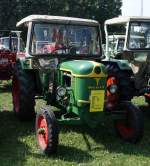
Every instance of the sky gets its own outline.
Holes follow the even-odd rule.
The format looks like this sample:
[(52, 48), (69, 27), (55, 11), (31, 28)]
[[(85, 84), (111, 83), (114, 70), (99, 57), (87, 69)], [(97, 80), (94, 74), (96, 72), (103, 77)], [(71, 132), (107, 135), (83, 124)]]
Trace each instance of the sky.
[(122, 13), (123, 16), (140, 16), (141, 14), (141, 1), (143, 1), (143, 16), (150, 16), (150, 0), (123, 0)]

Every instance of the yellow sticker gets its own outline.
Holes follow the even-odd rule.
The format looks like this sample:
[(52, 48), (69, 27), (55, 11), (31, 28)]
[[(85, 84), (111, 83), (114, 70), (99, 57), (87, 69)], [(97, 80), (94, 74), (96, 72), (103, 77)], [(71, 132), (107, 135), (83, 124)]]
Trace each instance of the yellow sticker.
[(90, 104), (90, 112), (98, 112), (103, 111), (104, 105), (104, 99), (105, 91), (103, 90), (93, 90), (91, 91)]

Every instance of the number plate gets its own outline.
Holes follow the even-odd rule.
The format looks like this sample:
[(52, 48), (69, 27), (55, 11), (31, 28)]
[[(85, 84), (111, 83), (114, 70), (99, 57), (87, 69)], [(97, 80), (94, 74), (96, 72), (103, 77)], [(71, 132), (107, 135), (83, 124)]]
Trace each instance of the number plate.
[(104, 99), (105, 91), (103, 90), (93, 90), (91, 91), (90, 104), (90, 112), (98, 112), (103, 111), (104, 105)]

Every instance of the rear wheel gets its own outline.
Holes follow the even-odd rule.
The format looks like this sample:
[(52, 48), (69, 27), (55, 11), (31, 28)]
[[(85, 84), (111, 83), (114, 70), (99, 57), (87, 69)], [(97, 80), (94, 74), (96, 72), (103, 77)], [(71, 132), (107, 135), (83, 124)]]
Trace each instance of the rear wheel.
[(34, 105), (35, 107), (35, 102), (34, 95), (35, 97), (34, 85), (34, 81), (32, 77), (31, 73), (28, 73), (21, 68), (20, 64), (17, 63), (16, 65), (15, 72), (13, 76), (12, 85), (12, 91), (13, 105), (13, 109), (15, 113), (20, 120), (29, 120), (34, 118), (35, 116)]
[(149, 106), (150, 104), (150, 94), (146, 94), (144, 95), (145, 99), (145, 101)]
[(142, 112), (139, 108), (135, 106), (130, 102), (124, 102), (124, 103), (120, 105), (119, 109), (124, 112), (125, 112), (125, 119), (119, 119), (115, 120), (115, 127), (117, 132), (120, 137), (126, 141), (133, 143), (136, 143), (140, 141), (143, 135), (143, 116)]
[(133, 98), (134, 94), (134, 88), (135, 90), (133, 83), (131, 79), (131, 71), (129, 70), (124, 70), (118, 69), (120, 68), (115, 65), (113, 65), (110, 63), (111, 64), (107, 64), (106, 67), (107, 68), (109, 77), (113, 77), (114, 76), (117, 80), (118, 91), (119, 99), (122, 100), (126, 100), (130, 101)]
[(48, 155), (50, 155), (56, 152), (58, 144), (58, 128), (57, 121), (53, 112), (46, 109), (42, 109), (37, 113), (36, 120), (36, 134), (39, 146), (42, 151), (43, 152)]

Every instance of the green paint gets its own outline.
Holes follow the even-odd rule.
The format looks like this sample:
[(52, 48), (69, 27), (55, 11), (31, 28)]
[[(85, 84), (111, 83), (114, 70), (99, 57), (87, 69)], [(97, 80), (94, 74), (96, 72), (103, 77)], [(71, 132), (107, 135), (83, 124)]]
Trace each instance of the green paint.
[[(65, 118), (59, 119), (59, 122), (64, 123), (70, 124), (74, 123), (74, 124), (78, 123), (82, 123), (87, 125), (92, 128), (95, 128), (100, 122), (103, 118), (103, 109), (98, 112), (90, 112), (90, 99), (91, 91), (94, 90), (104, 90), (105, 92), (106, 84), (106, 80), (107, 76), (103, 77), (83, 77), (73, 76), (71, 79), (71, 87), (67, 89), (70, 96), (69, 105), (67, 109), (68, 113), (72, 112), (77, 115), (80, 119), (72, 119), (71, 117), (69, 122), (67, 117), (65, 120)], [(80, 61), (74, 61), (62, 62), (59, 67), (62, 69), (63, 67), (63, 71), (58, 71), (59, 75), (57, 83), (58, 82), (60, 81), (61, 86), (65, 86), (63, 81), (62, 80), (63, 76), (63, 72), (67, 72), (70, 71), (70, 72), (75, 74), (76, 75), (82, 74), (88, 75), (86, 74), (92, 73), (91, 72), (95, 66), (94, 67), (94, 63), (87, 61), (84, 60)], [(106, 69), (104, 68), (105, 67), (101, 68), (102, 72)], [(84, 70), (82, 71), (81, 67), (82, 68), (83, 66)], [(104, 98), (104, 95), (100, 97)], [(75, 122), (78, 121), (80, 122)]]
[[(61, 62), (58, 66), (55, 72), (55, 78), (54, 82), (56, 83), (56, 87), (61, 86), (65, 87), (67, 90), (67, 94), (69, 95), (69, 99), (68, 104), (66, 107), (66, 113), (64, 114), (68, 114), (68, 116), (61, 116), (61, 118), (57, 120), (62, 124), (62, 123), (67, 124), (85, 124), (91, 128), (95, 128), (100, 122), (103, 118), (103, 108), (97, 112), (90, 112), (90, 102), (91, 91), (94, 90), (104, 90), (105, 92), (106, 84), (106, 79), (107, 77), (104, 65), (101, 64), (97, 62), (85, 60), (71, 60), (69, 61)], [(42, 88), (42, 95), (44, 96), (44, 100), (49, 101), (49, 96), (50, 98), (49, 91), (49, 84), (51, 71), (49, 70), (43, 70), (39, 69), (38, 75), (36, 76), (40, 78), (40, 80)], [(96, 75), (94, 72), (94, 67), (99, 66), (101, 70), (101, 73), (103, 73), (103, 78), (101, 74)], [(68, 74), (67, 78), (69, 78), (70, 82), (69, 86), (67, 85), (65, 80), (65, 76), (63, 76), (67, 73)], [(27, 66), (28, 62), (26, 61), (22, 61), (22, 67), (27, 70)], [(61, 108), (61, 104), (57, 100), (55, 105)], [(77, 116), (73, 117), (69, 116), (69, 112), (70, 113), (72, 113)], [(99, 97), (104, 99), (104, 94)], [(91, 75), (92, 73), (92, 77), (88, 77), (89, 73)]]
[(123, 60), (111, 59), (110, 62), (116, 62), (120, 69), (123, 70), (131, 70), (131, 66), (130, 68), (128, 60)]
[(95, 62), (84, 60), (73, 60), (71, 61), (67, 61), (60, 64), (59, 68), (62, 70), (64, 70), (64, 69), (69, 71), (73, 73), (71, 74), (82, 75), (86, 75), (91, 74), (95, 65), (94, 64)]

